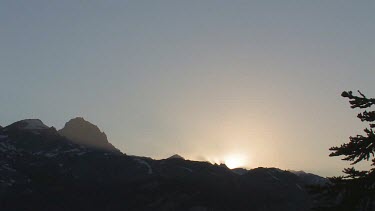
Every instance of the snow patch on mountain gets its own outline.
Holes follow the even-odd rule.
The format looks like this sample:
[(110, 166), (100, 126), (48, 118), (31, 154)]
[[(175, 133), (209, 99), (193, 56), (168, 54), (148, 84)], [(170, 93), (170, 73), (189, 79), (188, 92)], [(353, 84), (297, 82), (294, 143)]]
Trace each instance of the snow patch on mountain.
[(21, 121), (27, 124), (23, 127), (23, 129), (28, 130), (35, 130), (48, 129), (49, 127), (44, 124), (41, 120), (37, 119), (29, 119)]
[(193, 170), (189, 168), (185, 167), (179, 167), (186, 170), (190, 172), (191, 174), (193, 171)]
[(0, 150), (4, 152), (7, 151), (15, 151), (16, 149), (14, 146), (9, 143), (9, 139), (7, 139), (6, 142), (1, 142), (0, 145)]
[(50, 158), (53, 157), (54, 157), (58, 155), (58, 153), (46, 153), (45, 156)]
[(281, 180), (272, 174), (273, 173), (268, 172), (267, 173), (274, 179), (279, 181)]
[(329, 183), (329, 180), (326, 178), (313, 174), (304, 172), (305, 171), (298, 171), (288, 170), (291, 172), (301, 178), (306, 184), (311, 185), (325, 185)]
[(301, 190), (302, 192), (303, 190), (303, 188), (298, 184), (296, 184), (297, 188)]
[(88, 152), (85, 151), (77, 153), (78, 157), (79, 156), (83, 155), (87, 153)]

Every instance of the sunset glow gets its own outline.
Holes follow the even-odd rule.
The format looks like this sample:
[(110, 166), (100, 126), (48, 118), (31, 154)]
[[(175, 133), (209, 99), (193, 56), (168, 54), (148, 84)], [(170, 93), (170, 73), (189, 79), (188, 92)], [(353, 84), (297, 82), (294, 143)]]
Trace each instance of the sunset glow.
[(307, 211), (312, 210), (375, 210), (375, 168), (375, 130), (375, 1), (332, 0), (328, 1), (258, 0), (238, 1), (99, 1), (0, 0), (0, 9), (0, 210), (28, 210), (111, 211), (120, 210), (237, 211), (260, 210), (274, 211), (287, 210)]
[(247, 164), (247, 157), (243, 155), (235, 154), (233, 155), (231, 155), (225, 158), (225, 163), (228, 168), (232, 169), (236, 168), (243, 167)]
[(362, 131), (362, 126), (340, 95), (345, 90), (361, 90), (369, 96), (375, 96), (374, 69), (375, 4), (371, 1), (188, 1), (18, 1), (6, 0), (0, 2), (0, 59), (0, 85), (2, 104), (0, 111), (0, 126), (4, 127), (22, 119), (41, 119), (46, 124), (61, 130), (68, 119), (79, 117), (94, 123), (105, 132), (111, 144), (127, 154), (163, 159), (179, 152), (183, 157), (217, 164), (225, 163), (231, 168), (240, 167), (277, 167), (283, 169), (301, 169), (325, 176), (337, 176), (347, 164), (328, 156), (330, 147), (341, 144), (356, 131)]

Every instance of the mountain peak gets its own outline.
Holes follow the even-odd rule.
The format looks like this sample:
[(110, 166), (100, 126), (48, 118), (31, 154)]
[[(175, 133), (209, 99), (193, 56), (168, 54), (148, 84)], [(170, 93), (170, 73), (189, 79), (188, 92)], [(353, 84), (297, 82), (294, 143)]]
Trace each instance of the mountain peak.
[(49, 127), (44, 124), (40, 119), (24, 119), (26, 120), (21, 120), (14, 123), (6, 127), (9, 128), (15, 128), (25, 130), (40, 130), (49, 129)]
[(69, 139), (73, 142), (82, 145), (99, 149), (110, 151), (119, 152), (119, 150), (115, 148), (112, 144), (110, 144), (105, 133), (101, 131), (97, 126), (87, 121), (82, 117), (77, 117), (68, 121), (62, 129), (57, 132), (61, 135)]
[(185, 160), (183, 157), (177, 154), (175, 154), (173, 155), (166, 159), (180, 159)]

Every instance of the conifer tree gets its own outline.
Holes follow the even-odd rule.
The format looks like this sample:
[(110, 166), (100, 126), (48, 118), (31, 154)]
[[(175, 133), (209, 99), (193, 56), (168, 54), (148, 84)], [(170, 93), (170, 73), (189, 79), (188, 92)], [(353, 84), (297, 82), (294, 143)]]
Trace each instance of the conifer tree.
[(322, 210), (359, 211), (375, 211), (375, 160), (374, 156), (375, 150), (375, 135), (374, 131), (375, 127), (375, 110), (369, 110), (375, 103), (375, 98), (368, 98), (358, 90), (359, 95), (355, 95), (350, 91), (341, 93), (343, 98), (348, 98), (352, 109), (358, 108), (362, 110), (357, 117), (363, 122), (369, 123), (369, 127), (364, 129), (364, 134), (350, 137), (348, 143), (345, 143), (340, 146), (332, 147), (328, 150), (332, 151), (330, 156), (343, 156), (342, 160), (351, 162), (351, 166), (363, 161), (369, 161), (372, 167), (367, 170), (361, 171), (357, 170), (353, 167), (343, 169), (344, 176), (335, 177), (329, 178), (331, 183), (326, 187), (320, 189), (323, 193), (322, 195), (327, 199), (331, 200), (331, 203), (319, 207), (318, 210)]

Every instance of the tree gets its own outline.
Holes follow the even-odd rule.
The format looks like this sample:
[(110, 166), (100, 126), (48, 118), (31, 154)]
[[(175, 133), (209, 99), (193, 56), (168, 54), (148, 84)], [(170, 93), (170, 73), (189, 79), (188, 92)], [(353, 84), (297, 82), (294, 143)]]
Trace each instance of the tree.
[[(354, 211), (358, 210), (363, 211), (375, 211), (375, 168), (371, 167), (369, 170), (361, 171), (356, 170), (354, 167), (343, 169), (344, 176), (335, 177), (329, 178), (331, 183), (325, 187), (321, 187), (319, 191), (323, 192), (322, 196), (324, 196), (327, 203), (327, 199), (331, 200), (331, 204), (323, 203), (325, 206), (320, 206), (317, 210), (347, 210)], [(357, 117), (363, 122), (368, 122), (370, 127), (364, 129), (365, 135), (357, 135), (349, 138), (349, 142), (338, 146), (332, 147), (328, 150), (332, 151), (330, 157), (343, 156), (342, 160), (346, 161), (350, 161), (352, 166), (362, 161), (368, 161), (372, 162), (371, 166), (375, 166), (375, 160), (374, 156), (375, 150), (375, 135), (374, 131), (375, 125), (375, 110), (370, 111), (366, 110), (375, 104), (375, 98), (368, 98), (358, 90), (359, 95), (355, 95), (351, 91), (343, 92), (341, 96), (348, 99), (352, 109), (358, 108), (363, 110)]]

